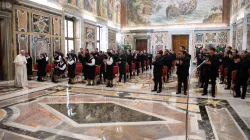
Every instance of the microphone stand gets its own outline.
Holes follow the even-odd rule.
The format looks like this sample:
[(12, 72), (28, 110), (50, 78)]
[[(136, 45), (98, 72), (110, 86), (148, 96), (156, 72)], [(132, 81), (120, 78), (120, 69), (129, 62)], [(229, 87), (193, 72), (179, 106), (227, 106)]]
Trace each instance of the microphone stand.
[(186, 114), (186, 140), (188, 140), (188, 122), (189, 108), (189, 90), (191, 83), (191, 78), (195, 71), (197, 71), (198, 67), (199, 69), (204, 63), (205, 65), (206, 60), (203, 61), (203, 62), (194, 69), (192, 71), (189, 76), (188, 80), (188, 84), (187, 99), (187, 106), (186, 111), (187, 109)]

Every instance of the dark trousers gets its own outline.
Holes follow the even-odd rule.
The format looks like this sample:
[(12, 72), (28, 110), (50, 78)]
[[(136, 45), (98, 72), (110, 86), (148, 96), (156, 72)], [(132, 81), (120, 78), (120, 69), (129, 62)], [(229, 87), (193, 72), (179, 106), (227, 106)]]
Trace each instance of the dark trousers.
[(227, 88), (231, 88), (231, 83), (232, 77), (231, 79), (232, 73), (232, 71), (228, 71), (227, 80)]
[(140, 63), (138, 62), (136, 62), (136, 64), (137, 76), (139, 75)]
[(141, 68), (143, 74), (144, 71), (144, 62), (141, 62)]
[(132, 78), (132, 64), (129, 64), (129, 67), (130, 79)]
[(125, 68), (121, 67), (119, 67), (119, 81), (120, 83), (123, 75), (124, 77), (124, 84), (126, 81), (126, 73)]
[(224, 68), (222, 72), (220, 72), (221, 74), (220, 81), (223, 82), (224, 82)]
[(161, 77), (154, 77), (154, 90), (157, 90), (158, 88), (158, 84), (159, 86), (159, 90), (162, 90), (162, 81)]
[(181, 93), (182, 83), (184, 84), (184, 93), (186, 93), (187, 89), (187, 83), (188, 83), (187, 79), (188, 81), (187, 76), (178, 76), (178, 93)]
[(87, 65), (83, 65), (83, 69), (84, 79), (87, 80), (88, 70), (88, 66)]
[(100, 70), (100, 80), (102, 81), (103, 78), (104, 82), (106, 82), (106, 78), (107, 80), (105, 70), (106, 69), (102, 68)]
[(167, 80), (168, 82), (171, 74), (171, 66), (168, 66), (167, 75)]
[(213, 97), (214, 95), (215, 97), (215, 92), (216, 80), (216, 76), (210, 76), (212, 77), (206, 76), (205, 76), (203, 80), (204, 80), (203, 94), (207, 94), (208, 93), (207, 88), (208, 90), (209, 79), (211, 79), (211, 85), (212, 87), (211, 88)]
[[(244, 98), (246, 97), (246, 93), (248, 84), (246, 79), (240, 78), (237, 80), (236, 81), (236, 90), (235, 88), (236, 92), (236, 96), (242, 96), (240, 97)], [(241, 91), (240, 87), (241, 88), (242, 86), (242, 93)]]
[(151, 70), (152, 68), (152, 58), (151, 61), (149, 59), (149, 64)]

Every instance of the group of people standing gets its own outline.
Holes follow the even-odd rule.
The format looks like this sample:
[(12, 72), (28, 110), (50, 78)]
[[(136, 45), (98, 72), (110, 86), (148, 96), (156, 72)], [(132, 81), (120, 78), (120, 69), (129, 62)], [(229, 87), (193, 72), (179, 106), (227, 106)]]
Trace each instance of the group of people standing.
[[(200, 50), (200, 53), (198, 53), (197, 60), (197, 64), (200, 65), (203, 61), (204, 63), (199, 70), (200, 76), (199, 74), (200, 84), (201, 82), (200, 88), (203, 88), (203, 95), (207, 95), (207, 88), (209, 81), (210, 80), (211, 80), (212, 90), (212, 96), (215, 97), (215, 91), (216, 79), (219, 75), (219, 67), (221, 67), (220, 71), (221, 75), (220, 80), (221, 80), (220, 84), (224, 84), (227, 86), (224, 90), (230, 90), (231, 88), (232, 80), (235, 80), (235, 87), (233, 87), (234, 90), (236, 94), (233, 96), (236, 98), (240, 98), (240, 97), (245, 100), (248, 83), (249, 75), (248, 71), (250, 67), (249, 59), (247, 51), (242, 51), (240, 56), (237, 49), (233, 49), (230, 46), (226, 48), (224, 52), (220, 51), (221, 52), (216, 52), (215, 48), (210, 48), (210, 50), (208, 50), (204, 48)], [(232, 74), (233, 70), (234, 71), (236, 72), (235, 79), (233, 79)], [(224, 73), (225, 69), (227, 69), (227, 73)], [(242, 86), (242, 91), (240, 90), (241, 88)]]
[[(138, 76), (140, 72), (140, 67), (143, 74), (144, 70), (144, 62), (149, 62), (149, 68), (152, 68), (152, 59), (152, 55), (147, 53), (146, 51), (134, 51), (134, 53), (131, 52), (131, 50), (126, 51), (122, 50), (118, 51), (114, 50), (107, 50), (107, 52), (98, 51), (96, 47), (95, 51), (90, 53), (88, 49), (80, 49), (80, 51), (78, 54), (78, 58), (80, 63), (82, 63), (83, 69), (83, 73), (85, 80), (89, 80), (87, 85), (94, 85), (95, 73), (95, 67), (98, 66), (100, 67), (100, 82), (105, 82), (107, 83), (107, 87), (113, 87), (114, 70), (114, 66), (118, 66), (119, 70), (119, 82), (121, 82), (123, 78), (124, 81), (122, 82), (126, 83), (128, 77), (131, 79), (133, 75), (132, 72), (132, 65), (134, 62), (136, 66), (135, 66), (137, 73)], [(126, 65), (128, 65), (129, 71), (129, 76), (127, 76), (126, 67)], [(147, 66), (145, 70), (149, 69), (148, 68)]]

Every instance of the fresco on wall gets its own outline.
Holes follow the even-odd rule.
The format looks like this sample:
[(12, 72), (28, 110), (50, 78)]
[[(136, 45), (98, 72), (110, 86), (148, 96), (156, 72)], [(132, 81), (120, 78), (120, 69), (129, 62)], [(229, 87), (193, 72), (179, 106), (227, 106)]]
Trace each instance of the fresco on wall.
[(206, 33), (206, 43), (215, 43), (216, 41), (216, 33)]
[(85, 10), (94, 14), (96, 14), (96, 0), (84, 0), (84, 10)]
[(120, 22), (121, 18), (121, 0), (114, 0), (116, 1), (115, 4), (115, 19), (116, 23), (120, 24), (121, 20)]
[(124, 43), (125, 45), (132, 44), (132, 36), (130, 35), (125, 35), (124, 39)]
[(95, 38), (95, 33), (93, 28), (90, 28), (86, 27), (86, 39), (90, 40), (94, 40)]
[(107, 19), (108, 11), (107, 13), (108, 9), (108, 0), (97, 0), (97, 14), (100, 18), (105, 19)]
[(114, 18), (115, 14), (115, 0), (108, 0), (108, 19), (112, 21), (114, 21), (115, 17)]
[(128, 0), (127, 3), (127, 26), (148, 25), (158, 25), (175, 24), (179, 24), (202, 23), (218, 23), (222, 22), (223, 0), (167, 0)]

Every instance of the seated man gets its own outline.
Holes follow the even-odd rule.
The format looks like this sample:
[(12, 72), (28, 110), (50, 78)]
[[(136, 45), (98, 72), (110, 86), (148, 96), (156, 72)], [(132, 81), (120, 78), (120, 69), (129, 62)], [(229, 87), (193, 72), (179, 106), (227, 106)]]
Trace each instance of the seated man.
[(60, 58), (60, 62), (55, 66), (54, 71), (53, 78), (54, 76), (54, 81), (52, 82), (58, 82), (59, 76), (60, 78), (60, 75), (64, 74), (66, 70), (66, 61), (65, 63), (64, 59)]

